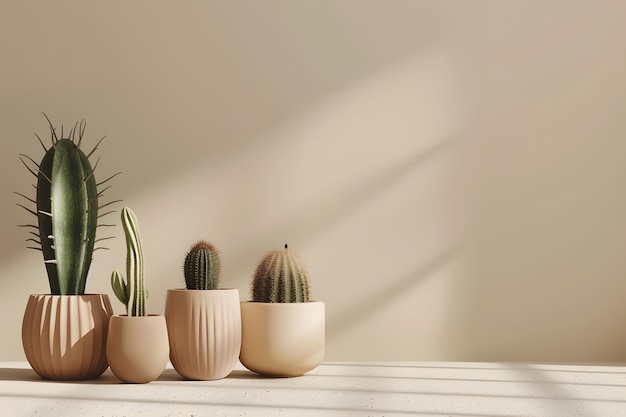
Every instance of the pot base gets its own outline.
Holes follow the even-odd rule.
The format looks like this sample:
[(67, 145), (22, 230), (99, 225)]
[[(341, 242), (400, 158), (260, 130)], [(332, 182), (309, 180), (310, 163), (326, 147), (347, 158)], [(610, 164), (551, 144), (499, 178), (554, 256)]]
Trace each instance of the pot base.
[(57, 380), (84, 380), (98, 378), (108, 367), (105, 352), (108, 324), (113, 311), (107, 294), (72, 295), (36, 295), (32, 294), (28, 300), (22, 324), (22, 342), (25, 355), (33, 370), (44, 379)]
[(169, 348), (166, 324), (164, 316), (160, 315), (153, 315), (136, 317), (124, 315), (113, 315), (110, 320), (106, 351), (107, 358), (112, 372), (119, 379), (128, 383), (147, 383), (159, 377), (167, 364), (169, 353)]
[(301, 375), (317, 367), (322, 361), (325, 351), (325, 304), (319, 301), (302, 303), (271, 303), (241, 302), (242, 322), (242, 344), (240, 358), (241, 363), (251, 371), (268, 376), (288, 377)]
[(177, 372), (186, 379), (195, 380), (212, 380), (224, 378), (231, 373), (239, 357), (241, 342), (241, 318), (239, 294), (238, 289), (198, 290), (170, 289), (167, 294), (165, 311), (170, 345), (170, 359)]

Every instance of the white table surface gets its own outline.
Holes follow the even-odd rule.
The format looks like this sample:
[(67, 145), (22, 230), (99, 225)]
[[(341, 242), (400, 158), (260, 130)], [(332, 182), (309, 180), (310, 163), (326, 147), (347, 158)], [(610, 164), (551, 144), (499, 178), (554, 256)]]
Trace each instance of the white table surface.
[(626, 367), (600, 366), (438, 362), (377, 362), (325, 363), (304, 376), (295, 378), (263, 378), (249, 372), (239, 365), (228, 378), (216, 381), (185, 381), (170, 367), (156, 380), (148, 384), (135, 385), (120, 383), (108, 370), (98, 380), (79, 382), (54, 382), (41, 380), (24, 362), (0, 362), (0, 416), (24, 416), (60, 417), (81, 416), (117, 417), (144, 416), (179, 416), (190, 417), (213, 416), (390, 416), (404, 415), (425, 416), (480, 416), (499, 417), (503, 416), (600, 417), (626, 416)]

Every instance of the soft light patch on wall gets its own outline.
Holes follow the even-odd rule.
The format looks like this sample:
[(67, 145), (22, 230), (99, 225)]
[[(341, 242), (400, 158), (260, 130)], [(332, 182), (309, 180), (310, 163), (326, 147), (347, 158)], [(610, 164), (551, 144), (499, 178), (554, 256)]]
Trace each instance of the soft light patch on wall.
[[(275, 129), (263, 134), (251, 146), (208, 165), (176, 174), (166, 181), (125, 198), (125, 204), (132, 205), (140, 220), (151, 293), (150, 304), (160, 310), (167, 288), (182, 286), (180, 264), (184, 252), (195, 239), (208, 238), (221, 249), (224, 261), (223, 285), (239, 287), (242, 299), (248, 299), (248, 282), (256, 264), (265, 251), (288, 243), (311, 269), (313, 296), (327, 303), (328, 325), (328, 358), (367, 357), (377, 352), (350, 353), (350, 346), (364, 345), (374, 331), (403, 340), (393, 351), (396, 357), (409, 357), (419, 344), (424, 351), (439, 350), (438, 337), (428, 337), (432, 344), (424, 347), (423, 334), (418, 338), (414, 332), (401, 332), (384, 322), (400, 308), (408, 324), (422, 322), (427, 333), (436, 332), (438, 322), (445, 319), (445, 314), (434, 314), (445, 306), (447, 276), (460, 273), (459, 268), (446, 266), (457, 254), (460, 225), (456, 224), (449, 166), (454, 161), (455, 131), (462, 122), (462, 94), (455, 82), (454, 64), (443, 45), (419, 51), (341, 89)], [(120, 241), (115, 260), (108, 254), (100, 258), (103, 264), (122, 262)], [(421, 281), (436, 273), (436, 283), (422, 288)]]

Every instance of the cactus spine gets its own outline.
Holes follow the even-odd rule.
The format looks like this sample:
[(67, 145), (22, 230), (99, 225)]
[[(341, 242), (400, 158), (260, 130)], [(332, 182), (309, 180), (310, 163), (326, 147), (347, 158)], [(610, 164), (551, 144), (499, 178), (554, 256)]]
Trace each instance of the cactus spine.
[(252, 284), (252, 298), (254, 302), (276, 303), (299, 302), (309, 302), (309, 288), (307, 274), (302, 264), (295, 254), (285, 245), (284, 249), (272, 250), (261, 260), (256, 269)]
[(217, 289), (219, 284), (221, 264), (219, 254), (216, 248), (208, 242), (204, 241), (199, 241), (191, 247), (185, 258), (184, 265), (184, 275), (187, 289), (204, 290), (212, 290)]
[[(37, 179), (36, 192), (36, 201), (20, 193), (15, 193), (37, 206), (33, 210), (21, 204), (17, 204), (37, 217), (38, 225), (27, 224), (19, 226), (37, 229), (28, 240), (37, 244), (28, 248), (42, 251), (52, 295), (84, 295), (87, 276), (94, 251), (101, 248), (95, 248), (98, 218), (110, 213), (98, 214), (98, 209), (115, 202), (99, 206), (98, 200), (104, 190), (98, 192), (98, 187), (112, 178), (117, 174), (100, 183), (96, 182), (94, 173), (97, 163), (92, 167), (89, 159), (104, 137), (100, 140), (89, 154), (85, 154), (80, 148), (86, 125), (84, 121), (70, 130), (69, 137), (59, 139), (51, 122), (47, 117), (51, 133), (51, 145), (48, 149), (39, 137), (35, 135), (44, 149), (45, 155), (39, 164), (26, 155), (20, 154), (20, 160)], [(77, 130), (79, 138), (75, 142)]]
[(147, 293), (144, 282), (144, 268), (143, 255), (136, 217), (133, 211), (127, 207), (123, 207), (121, 214), (121, 218), (126, 240), (127, 253), (126, 270), (127, 280), (116, 270), (113, 271), (111, 278), (111, 284), (115, 295), (122, 303), (126, 305), (126, 309), (129, 316), (145, 316), (145, 301), (147, 297)]

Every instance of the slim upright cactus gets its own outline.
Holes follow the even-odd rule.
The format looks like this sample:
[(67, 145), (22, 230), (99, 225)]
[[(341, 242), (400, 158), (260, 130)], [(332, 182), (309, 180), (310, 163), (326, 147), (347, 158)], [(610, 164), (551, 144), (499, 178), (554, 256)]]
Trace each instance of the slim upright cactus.
[(302, 264), (295, 254), (285, 245), (284, 249), (272, 250), (263, 258), (257, 267), (255, 273), (252, 283), (252, 299), (256, 302), (274, 303), (309, 302), (309, 288), (307, 274)]
[(184, 265), (184, 275), (187, 289), (204, 290), (210, 290), (217, 289), (219, 284), (221, 264), (218, 250), (211, 243), (204, 241), (199, 241), (191, 247), (185, 258)]
[(127, 255), (126, 268), (127, 278), (125, 281), (123, 276), (116, 270), (113, 271), (111, 278), (111, 284), (115, 295), (122, 303), (126, 305), (126, 309), (129, 316), (145, 316), (145, 301), (147, 297), (147, 292), (144, 282), (144, 270), (143, 255), (136, 217), (132, 210), (127, 207), (123, 207), (121, 214), (121, 219), (126, 239)]
[(113, 237), (96, 239), (96, 226), (112, 226), (103, 224), (98, 225), (98, 219), (114, 211), (110, 211), (99, 215), (97, 210), (120, 200), (101, 205), (98, 201), (107, 187), (98, 192), (98, 187), (120, 173), (118, 173), (97, 184), (94, 174), (98, 162), (92, 167), (89, 159), (104, 138), (99, 141), (91, 152), (86, 154), (80, 149), (86, 126), (85, 122), (78, 123), (71, 129), (67, 138), (57, 136), (56, 130), (46, 115), (51, 130), (51, 146), (47, 148), (39, 136), (35, 134), (46, 154), (38, 165), (30, 156), (20, 154), (20, 160), (37, 179), (36, 192), (36, 200), (19, 193), (15, 193), (37, 206), (35, 210), (21, 204), (17, 204), (38, 218), (38, 225), (26, 224), (19, 226), (38, 230), (29, 232), (33, 237), (28, 239), (36, 244), (28, 248), (42, 251), (52, 295), (82, 295), (85, 291), (86, 281), (94, 250), (101, 249), (94, 247), (96, 242)]

